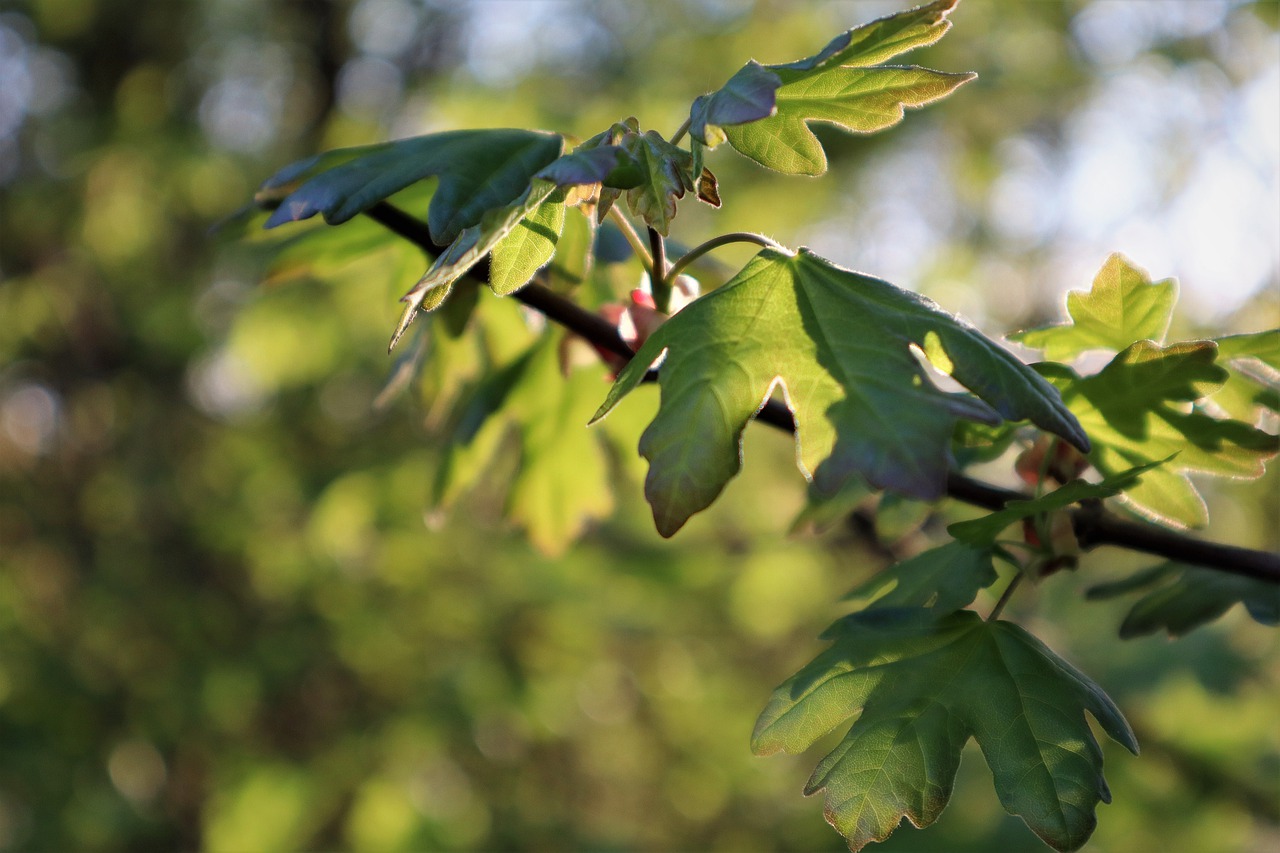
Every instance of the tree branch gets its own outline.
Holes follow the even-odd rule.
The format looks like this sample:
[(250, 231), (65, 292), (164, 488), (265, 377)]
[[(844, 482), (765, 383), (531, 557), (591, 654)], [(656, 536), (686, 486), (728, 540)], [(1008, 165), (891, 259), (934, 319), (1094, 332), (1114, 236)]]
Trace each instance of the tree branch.
[[(1103, 508), (1100, 502), (1089, 502), (1071, 511), (1073, 526), (1082, 549), (1111, 545), (1270, 582), (1280, 584), (1280, 554), (1202, 540), (1153, 524), (1126, 520)], [(512, 297), (603, 349), (628, 359), (634, 354), (611, 323), (538, 283), (532, 283), (512, 294)], [(948, 475), (946, 490), (950, 498), (997, 511), (1010, 501), (1033, 499), (1029, 494), (1002, 488), (953, 472)], [(425, 224), (386, 202), (377, 203), (365, 213), (388, 229), (435, 256), (446, 249), (434, 243)], [(777, 400), (769, 400), (754, 419), (793, 434), (795, 429), (792, 413)], [(487, 259), (467, 273), (482, 283), (488, 283)]]

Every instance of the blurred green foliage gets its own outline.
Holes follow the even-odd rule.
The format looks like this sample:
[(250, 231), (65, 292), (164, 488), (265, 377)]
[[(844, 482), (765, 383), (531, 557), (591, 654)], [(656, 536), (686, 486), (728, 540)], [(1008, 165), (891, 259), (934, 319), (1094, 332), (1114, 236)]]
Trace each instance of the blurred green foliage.
[[(327, 148), (461, 126), (536, 126), (587, 135), (630, 113), (670, 132), (696, 95), (721, 85), (748, 57), (772, 63), (810, 54), (834, 33), (897, 4), (836, 2), (493, 3), (18, 0), (0, 11), (0, 407), (0, 849), (604, 849), (838, 850), (844, 846), (799, 792), (812, 760), (750, 755), (750, 728), (773, 687), (820, 648), (815, 634), (843, 610), (834, 599), (884, 565), (884, 546), (841, 523), (821, 536), (783, 536), (805, 499), (787, 438), (749, 429), (751, 464), (719, 503), (669, 543), (653, 533), (633, 451), (644, 418), (613, 424), (597, 445), (615, 488), (601, 494), (582, 542), (551, 558), (502, 520), (522, 429), (494, 433), (481, 486), (441, 502), (455, 402), (469, 399), (479, 363), (514, 359), (520, 340), (454, 338), (438, 322), (419, 342), (426, 362), (415, 394), (376, 408), (396, 299), (424, 268), (421, 256), (357, 220), (333, 232), (341, 247), (297, 228), (290, 251), (267, 262), (254, 243), (211, 234), (279, 164)], [(728, 153), (712, 157), (725, 201), (716, 230), (757, 229), (925, 291), (996, 333), (1053, 318), (1065, 287), (1081, 287), (1111, 249), (1184, 283), (1178, 340), (1276, 326), (1274, 103), (1279, 52), (1275, 3), (966, 3), (951, 37), (912, 60), (981, 74), (950, 101), (889, 133), (864, 139), (819, 133), (835, 174), (821, 184), (762, 174)], [(1115, 638), (1126, 604), (1084, 602), (1076, 578), (1056, 576), (1006, 611), (1099, 681), (1135, 724), (1143, 756), (1106, 750), (1113, 794), (1089, 850), (1246, 851), (1275, 845), (1280, 819), (1277, 640), (1239, 609), (1180, 640)], [(1026, 850), (1039, 843), (995, 802), (983, 764), (967, 751), (952, 806), (932, 830), (894, 835), (884, 849)], [(1275, 474), (1255, 483), (1205, 483), (1214, 538), (1275, 549)], [(954, 515), (907, 526), (890, 548), (911, 554), (939, 541)], [(1144, 560), (1102, 551), (1081, 562), (1088, 581), (1118, 578)], [(584, 302), (620, 299), (638, 278), (625, 263), (598, 277)], [(686, 205), (672, 230), (683, 241), (703, 236), (711, 214)], [(482, 293), (479, 309), (529, 337), (516, 309)], [(573, 381), (605, 397), (604, 370), (587, 368)], [(522, 517), (534, 540), (557, 520)], [(1187, 216), (1203, 208), (1228, 231)]]

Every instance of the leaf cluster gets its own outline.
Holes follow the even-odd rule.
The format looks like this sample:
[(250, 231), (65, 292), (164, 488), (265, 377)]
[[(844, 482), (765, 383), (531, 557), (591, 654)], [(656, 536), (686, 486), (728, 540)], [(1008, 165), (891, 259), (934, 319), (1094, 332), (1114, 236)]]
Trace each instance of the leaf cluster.
[[(945, 97), (975, 76), (884, 62), (942, 38), (957, 0), (940, 0), (845, 31), (812, 56), (785, 64), (747, 63), (721, 87), (692, 101), (687, 123), (668, 139), (630, 117), (573, 146), (565, 135), (529, 130), (456, 131), (321, 155), (283, 169), (264, 184), (258, 203), (273, 208), (267, 227), (320, 215), (338, 225), (425, 178), (438, 181), (425, 211), (432, 263), (407, 293), (393, 347), (420, 313), (438, 310), (451, 335), (465, 332), (476, 300), (454, 292), (464, 275), (484, 279), (494, 293), (542, 306), (575, 292), (611, 324), (607, 357), (618, 376), (601, 405), (595, 406), (601, 366), (577, 370), (572, 339), (544, 335), (512, 349), (458, 397), (450, 419), (450, 448), (433, 488), (436, 505), (448, 506), (490, 466), (505, 438), (512, 435), (520, 458), (505, 495), (507, 511), (541, 550), (555, 554), (613, 507), (608, 449), (583, 424), (600, 421), (645, 381), (657, 380), (661, 399), (637, 446), (648, 467), (644, 489), (659, 534), (670, 537), (717, 499), (743, 466), (742, 434), (753, 418), (792, 428), (809, 502), (797, 525), (843, 514), (876, 489), (917, 501), (939, 501), (958, 467), (1026, 448), (1017, 467), (1036, 492), (979, 518), (950, 525), (950, 540), (895, 564), (848, 594), (859, 609), (827, 630), (831, 646), (777, 689), (757, 723), (751, 746), (759, 753), (804, 750), (845, 720), (853, 725), (812, 774), (805, 793), (826, 792), (826, 816), (855, 850), (889, 835), (904, 817), (919, 827), (936, 821), (950, 797), (963, 745), (974, 738), (988, 763), (1000, 802), (1056, 850), (1076, 850), (1096, 826), (1095, 807), (1111, 799), (1087, 711), (1111, 738), (1137, 753), (1133, 732), (1103, 690), (1025, 630), (998, 617), (1016, 588), (1077, 564), (1072, 512), (1110, 500), (1169, 525), (1200, 526), (1208, 513), (1189, 473), (1255, 478), (1280, 447), (1257, 418), (1280, 397), (1280, 330), (1214, 340), (1166, 342), (1177, 291), (1172, 280), (1156, 281), (1118, 254), (1108, 259), (1088, 292), (1067, 297), (1068, 322), (1011, 336), (1053, 360), (1032, 367), (964, 320), (916, 293), (751, 233), (723, 235), (691, 249), (668, 268), (666, 239), (685, 196), (719, 207), (720, 188), (704, 159), (722, 143), (760, 165), (786, 174), (821, 175), (828, 158), (811, 126), (819, 122), (857, 133), (879, 132), (903, 120), (904, 111)], [(1141, 592), (1120, 633), (1186, 632), (1241, 602), (1261, 622), (1277, 622), (1276, 585), (1168, 563), (1092, 592), (1094, 598)], [(679, 274), (724, 242), (754, 242), (765, 248), (725, 282), (673, 313), (668, 300)], [(625, 305), (596, 265), (608, 225), (616, 228), (644, 269), (652, 294), (636, 288)], [(985, 620), (969, 609), (982, 590), (1000, 583), (997, 561), (1011, 569), (999, 601)], [(1102, 349), (1113, 357), (1097, 372), (1085, 373), (1079, 358)], [(619, 360), (622, 339), (635, 353)]]

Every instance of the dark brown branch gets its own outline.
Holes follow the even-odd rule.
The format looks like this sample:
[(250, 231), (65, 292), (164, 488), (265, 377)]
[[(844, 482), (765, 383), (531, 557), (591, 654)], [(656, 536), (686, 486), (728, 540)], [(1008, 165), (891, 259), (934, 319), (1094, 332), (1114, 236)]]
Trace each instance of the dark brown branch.
[[(1102, 545), (1112, 545), (1274, 583), (1280, 583), (1280, 555), (1198, 539), (1157, 525), (1126, 520), (1103, 508), (1097, 501), (1072, 510), (1072, 522), (1081, 547), (1087, 550)], [(533, 282), (511, 296), (605, 350), (629, 359), (633, 353), (611, 323), (542, 285)], [(996, 511), (1012, 500), (1029, 500), (1032, 496), (975, 480), (954, 471), (948, 476), (946, 492), (951, 498)], [(371, 218), (435, 256), (445, 249), (433, 242), (425, 224), (383, 201), (366, 211)], [(757, 413), (756, 420), (791, 433), (795, 428), (791, 412), (777, 400), (771, 400)], [(487, 266), (482, 262), (468, 275), (487, 283)]]

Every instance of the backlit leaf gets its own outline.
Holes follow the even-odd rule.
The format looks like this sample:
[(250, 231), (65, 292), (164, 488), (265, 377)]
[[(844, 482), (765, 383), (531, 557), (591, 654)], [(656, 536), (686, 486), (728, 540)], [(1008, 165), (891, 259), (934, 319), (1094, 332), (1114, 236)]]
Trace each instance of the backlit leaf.
[[(454, 282), (469, 271), (542, 204), (557, 189), (554, 183), (535, 179), (534, 183), (521, 198), (511, 205), (487, 211), (480, 223), (464, 230), (435, 261), (414, 286), (401, 299), (406, 305), (388, 348), (393, 349), (420, 309), (429, 310), (443, 302)], [(528, 281), (515, 282), (515, 277), (509, 276), (507, 280), (490, 284), (500, 296), (512, 291), (499, 288), (499, 284), (516, 289)]]
[(846, 838), (852, 851), (888, 837), (904, 817), (920, 828), (935, 822), (950, 798), (963, 746), (974, 737), (993, 775), (996, 792), (1006, 810), (1021, 817), (1038, 836), (1057, 850), (1073, 850), (1084, 844), (1096, 826), (1095, 805), (1111, 800), (1102, 772), (1102, 752), (1084, 715), (1087, 710), (1111, 737), (1136, 754), (1138, 743), (1119, 710), (1099, 687), (1021, 628), (1008, 622), (984, 622), (973, 612), (961, 611), (940, 617), (928, 609), (892, 609), (860, 612), (838, 621), (823, 636), (834, 644), (777, 689), (757, 722), (751, 745), (756, 753), (801, 752), (844, 720), (858, 716), (841, 743), (819, 763), (805, 788), (806, 795), (825, 790), (826, 818)]
[(821, 175), (826, 169), (826, 154), (808, 126), (811, 122), (831, 123), (851, 132), (869, 133), (889, 127), (901, 121), (905, 107), (919, 107), (945, 96), (975, 75), (968, 73), (951, 74), (917, 67), (877, 66), (879, 62), (940, 39), (951, 26), (946, 17), (958, 0), (942, 0), (892, 15), (842, 33), (817, 54), (792, 63), (763, 66), (751, 60), (721, 88), (694, 101), (690, 116), (690, 136), (711, 148), (727, 139), (737, 151), (769, 168), (792, 174)]
[(1174, 524), (1201, 525), (1208, 521), (1204, 503), (1185, 473), (1190, 471), (1241, 478), (1256, 478), (1264, 473), (1264, 462), (1280, 449), (1277, 438), (1240, 421), (1216, 418), (1186, 406), (1219, 387), (1227, 373), (1214, 363), (1217, 349), (1211, 341), (1186, 342), (1164, 347), (1141, 340), (1121, 352), (1100, 373), (1082, 378), (1062, 367), (1058, 380), (1066, 401), (1094, 443), (1088, 459), (1105, 476), (1177, 454), (1168, 464), (1144, 474), (1140, 483), (1125, 491), (1122, 499), (1143, 513)]
[(860, 67), (874, 65), (916, 48), (933, 44), (943, 37), (953, 24), (947, 17), (960, 0), (936, 0), (930, 3), (887, 16), (854, 28), (836, 37), (819, 53), (806, 59), (778, 66), (785, 69), (806, 70), (834, 65)]
[[(987, 421), (1026, 418), (1084, 448), (1089, 442), (1052, 387), (1022, 363), (965, 322), (942, 311), (932, 301), (879, 280), (843, 269), (803, 249), (794, 255), (767, 248), (725, 285), (692, 303), (660, 327), (624, 369), (595, 418), (602, 417), (642, 380), (650, 365), (666, 352), (660, 373), (663, 406), (641, 441), (640, 451), (651, 463), (645, 486), (659, 532), (669, 537), (694, 513), (708, 506), (739, 469), (741, 431), (779, 383), (796, 420), (800, 464), (820, 497), (836, 495), (852, 476), (926, 500), (943, 494), (953, 425), (959, 417)], [(933, 386), (912, 351), (934, 337), (955, 367), (951, 376), (978, 396), (944, 393)]]
[(489, 281), (495, 292), (501, 294), (511, 293), (528, 283), (542, 266), (547, 264), (554, 255), (565, 224), (565, 192), (562, 188), (556, 190), (539, 204), (532, 212), (520, 220), (516, 227), (496, 244), (492, 251)]
[(784, 82), (777, 92), (776, 112), (768, 118), (723, 129), (733, 148), (764, 166), (784, 173), (816, 176), (825, 173), (828, 164), (822, 145), (809, 127), (810, 122), (831, 123), (849, 132), (870, 133), (890, 127), (904, 119), (904, 108), (924, 106), (947, 95), (976, 76), (971, 73), (947, 73), (913, 66), (860, 68), (838, 66), (809, 71), (778, 71)]
[(1275, 370), (1280, 370), (1280, 329), (1272, 329), (1260, 332), (1224, 336), (1216, 339), (1220, 357), (1225, 360), (1254, 359)]
[[(783, 111), (796, 112), (802, 108), (795, 98), (795, 85), (824, 70), (834, 70), (834, 78), (855, 79), (836, 69), (871, 66), (917, 47), (928, 45), (940, 39), (952, 25), (946, 17), (959, 0), (940, 0), (927, 5), (888, 16), (842, 33), (817, 54), (797, 62), (768, 66), (750, 61), (717, 91), (696, 98), (691, 109), (690, 135), (711, 148), (726, 140), (726, 128), (748, 124), (772, 117)], [(734, 141), (734, 148), (765, 165), (785, 171), (803, 171), (808, 174), (819, 174), (825, 169), (825, 157), (819, 148), (815, 156), (811, 144), (805, 143), (807, 152), (801, 169), (783, 167), (790, 162), (789, 155), (780, 154), (781, 147), (798, 145), (795, 140), (809, 134), (802, 126), (798, 135), (794, 120), (776, 123), (778, 127), (788, 126), (787, 140), (778, 139), (778, 149), (769, 154), (752, 147), (752, 141)], [(815, 114), (799, 116), (800, 123), (807, 119), (839, 121)], [(845, 126), (855, 130), (875, 129), (856, 124)], [(780, 158), (777, 163), (766, 161), (771, 157)]]
[(1248, 422), (1257, 420), (1262, 411), (1280, 412), (1280, 328), (1261, 332), (1226, 336), (1215, 339), (1219, 352), (1218, 363), (1228, 369), (1229, 377), (1222, 387), (1211, 395), (1212, 403), (1231, 417)]
[(1067, 295), (1067, 310), (1071, 320), (1067, 323), (1016, 333), (1008, 337), (1031, 347), (1044, 350), (1047, 358), (1056, 361), (1067, 361), (1089, 350), (1101, 349), (1117, 352), (1142, 339), (1162, 343), (1169, 327), (1178, 287), (1172, 278), (1153, 283), (1148, 273), (1118, 253), (1110, 256), (1096, 277), (1089, 293), (1073, 291)]

